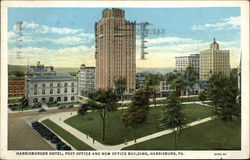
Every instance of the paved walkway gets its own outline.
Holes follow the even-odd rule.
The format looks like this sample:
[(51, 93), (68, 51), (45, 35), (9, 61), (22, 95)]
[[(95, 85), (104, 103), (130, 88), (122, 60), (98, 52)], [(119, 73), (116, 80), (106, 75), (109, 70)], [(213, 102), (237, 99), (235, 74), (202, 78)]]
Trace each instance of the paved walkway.
[[(166, 130), (159, 132), (140, 138), (137, 139), (135, 144), (134, 140), (130, 141), (127, 142), (127, 144), (123, 143), (118, 145), (109, 146), (111, 145), (105, 145), (95, 140), (93, 144), (93, 138), (81, 132), (69, 125), (63, 122), (65, 120), (73, 116), (77, 115), (77, 113), (76, 111), (72, 112), (67, 112), (61, 113), (54, 115), (50, 115), (39, 119), (39, 123), (40, 122), (46, 119), (49, 119), (60, 126), (61, 127), (66, 130), (85, 143), (91, 147), (97, 150), (120, 150), (123, 148), (139, 143), (155, 138), (172, 133), (173, 131), (173, 129)], [(211, 120), (213, 118), (209, 117), (204, 119), (203, 119), (189, 123), (187, 126), (188, 127), (200, 124)]]

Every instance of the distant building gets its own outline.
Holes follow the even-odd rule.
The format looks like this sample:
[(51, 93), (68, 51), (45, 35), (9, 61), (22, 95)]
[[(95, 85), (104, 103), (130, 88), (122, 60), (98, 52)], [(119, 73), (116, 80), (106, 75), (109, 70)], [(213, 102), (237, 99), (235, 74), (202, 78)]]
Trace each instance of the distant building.
[(220, 73), (229, 76), (230, 72), (230, 60), (229, 55), (230, 51), (228, 50), (220, 50), (219, 48), (219, 44), (214, 40), (210, 45), (210, 49), (206, 50), (200, 52), (200, 80), (203, 81), (207, 81), (210, 77), (211, 75), (215, 73)]
[(95, 28), (96, 50), (95, 54), (96, 58), (96, 89), (101, 89), (114, 88), (114, 81), (120, 77), (126, 78), (127, 82), (127, 86), (126, 93), (129, 94), (135, 91), (136, 85), (136, 26), (135, 22), (130, 22), (125, 19), (125, 10), (120, 9), (111, 8), (113, 9), (104, 9), (102, 13), (102, 18), (99, 22), (95, 24)]
[(198, 75), (199, 73), (199, 67), (200, 69), (199, 60), (199, 56), (200, 58), (199, 54), (190, 54), (190, 56), (185, 56), (175, 57), (176, 63), (176, 69), (179, 71), (184, 71), (188, 66), (192, 66), (194, 70)]
[(15, 97), (20, 96), (24, 96), (25, 92), (25, 78), (23, 77), (9, 77), (8, 80), (8, 96), (12, 96)]
[(85, 96), (87, 95), (89, 91), (91, 91), (95, 89), (95, 67), (87, 67), (83, 64), (80, 66), (80, 70), (77, 75), (78, 79), (78, 95), (83, 95), (81, 96), (85, 95)]
[(174, 86), (173, 88), (167, 81), (166, 76), (164, 79), (166, 80), (160, 81), (159, 90), (158, 88), (160, 95), (160, 97), (167, 97), (167, 92), (174, 91), (176, 90)]
[(25, 80), (25, 98), (29, 101), (29, 105), (33, 105), (38, 102), (42, 103), (55, 102), (55, 101), (59, 103), (76, 102), (77, 100), (77, 78), (72, 76), (66, 75), (57, 75), (57, 73), (53, 70), (53, 66), (48, 66), (46, 67), (38, 62), (37, 66), (31, 66), (28, 71)]

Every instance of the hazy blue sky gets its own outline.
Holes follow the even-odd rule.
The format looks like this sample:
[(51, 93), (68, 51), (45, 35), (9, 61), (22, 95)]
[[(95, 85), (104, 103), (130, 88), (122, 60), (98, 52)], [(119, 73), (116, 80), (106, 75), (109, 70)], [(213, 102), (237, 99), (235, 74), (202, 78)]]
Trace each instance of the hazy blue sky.
[[(94, 53), (95, 52), (94, 45), (94, 23), (100, 21), (103, 8), (8, 8), (8, 40), (9, 64), (27, 64), (27, 57), (29, 57), (30, 64), (34, 64), (39, 60), (46, 65), (53, 65), (56, 67), (79, 67), (84, 61), (88, 65), (95, 66)], [(201, 8), (124, 8), (126, 19), (131, 21), (142, 22), (146, 21), (152, 24), (148, 28), (152, 31), (156, 29), (164, 30), (164, 34), (158, 35), (154, 35), (150, 34), (147, 38), (148, 42), (148, 49), (149, 55), (146, 55), (147, 60), (140, 60), (140, 36), (137, 36), (137, 67), (174, 67), (175, 56), (187, 55), (191, 53), (196, 53), (201, 50), (208, 48), (214, 36), (222, 49), (230, 49), (231, 53), (231, 67), (236, 67), (238, 63), (238, 59), (240, 51), (240, 7), (215, 7), (205, 8)], [(16, 28), (16, 22), (23, 21), (23, 41), (21, 42), (22, 48), (22, 59), (16, 59), (17, 44), (16, 40), (18, 36), (15, 34)]]

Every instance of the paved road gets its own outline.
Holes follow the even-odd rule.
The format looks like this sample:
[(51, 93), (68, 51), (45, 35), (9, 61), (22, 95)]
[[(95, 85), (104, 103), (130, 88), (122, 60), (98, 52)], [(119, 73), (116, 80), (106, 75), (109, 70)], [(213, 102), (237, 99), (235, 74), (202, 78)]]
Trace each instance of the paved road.
[(33, 130), (22, 118), (18, 117), (16, 118), (9, 118), (8, 123), (8, 149), (11, 150), (53, 150), (53, 147), (47, 143), (44, 139)]
[(34, 121), (44, 116), (48, 115), (72, 110), (77, 110), (75, 109), (57, 109), (53, 110), (49, 110), (45, 112), (40, 113), (36, 111), (22, 112), (8, 113), (8, 149), (11, 150), (54, 150), (52, 146), (43, 139), (40, 135), (35, 132), (30, 125), (30, 122)]

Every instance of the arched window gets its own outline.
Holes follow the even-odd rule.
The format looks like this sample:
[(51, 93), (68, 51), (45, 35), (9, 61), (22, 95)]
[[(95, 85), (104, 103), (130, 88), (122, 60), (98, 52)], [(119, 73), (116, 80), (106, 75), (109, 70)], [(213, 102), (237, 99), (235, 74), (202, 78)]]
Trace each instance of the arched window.
[(72, 96), (71, 99), (71, 101), (74, 101), (74, 96)]
[(36, 103), (38, 102), (38, 99), (36, 98), (34, 98), (33, 102)]
[(64, 97), (64, 101), (67, 101), (67, 97)]
[(60, 102), (61, 101), (61, 97), (57, 97), (57, 101)]
[(50, 97), (49, 100), (51, 102), (53, 102), (54, 99), (52, 98), (54, 97)]
[(44, 98), (42, 98), (42, 102), (45, 103), (46, 101), (46, 99)]

